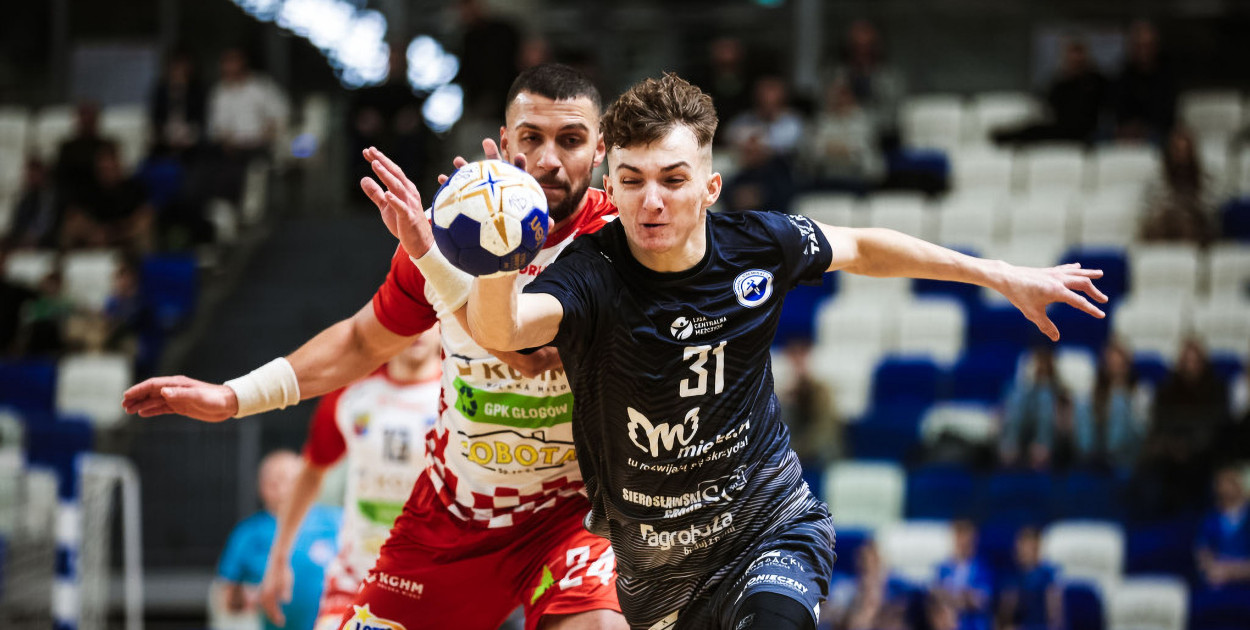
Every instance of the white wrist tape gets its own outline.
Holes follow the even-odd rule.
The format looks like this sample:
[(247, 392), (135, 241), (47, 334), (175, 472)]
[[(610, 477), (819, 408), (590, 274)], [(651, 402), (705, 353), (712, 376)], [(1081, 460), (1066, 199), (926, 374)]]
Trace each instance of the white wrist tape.
[(228, 381), (224, 384), (234, 391), (238, 400), (239, 407), (236, 418), (297, 404), (300, 399), (298, 379), (293, 368), (285, 358), (279, 357), (243, 376)]
[(450, 263), (436, 246), (432, 246), (422, 258), (409, 258), (421, 272), (427, 283), (434, 289), (435, 293), (443, 303), (448, 312), (455, 312), (468, 301), (473, 277)]

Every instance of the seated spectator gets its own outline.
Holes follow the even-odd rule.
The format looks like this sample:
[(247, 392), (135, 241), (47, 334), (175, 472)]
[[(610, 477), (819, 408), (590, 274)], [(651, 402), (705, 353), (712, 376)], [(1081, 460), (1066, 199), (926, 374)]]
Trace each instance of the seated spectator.
[(57, 246), (62, 207), (44, 163), (36, 157), (29, 157), (25, 163), (21, 187), (19, 191), (12, 221), (8, 233), (3, 240), (10, 248), (51, 248)]
[[(746, 48), (740, 38), (725, 36), (713, 40), (708, 46), (708, 57), (700, 67), (694, 70), (692, 82), (699, 86), (712, 97), (720, 120), (726, 121), (733, 120), (741, 113), (747, 110), (751, 105), (750, 88), (753, 81), (753, 74), (748, 68), (748, 56)], [(726, 126), (718, 129), (715, 140), (718, 146), (726, 140), (725, 135)]]
[(1057, 583), (1058, 569), (1052, 565), (1042, 562), (1040, 556), (1040, 534), (1035, 527), (1024, 527), (1016, 534), (1014, 572), (1002, 582), (998, 612), (998, 627), (1003, 630), (1046, 630), (1061, 626), (1061, 592)]
[(125, 173), (116, 146), (109, 145), (101, 148), (96, 157), (94, 178), (87, 191), (67, 207), (61, 242), (64, 248), (87, 247), (125, 247), (137, 252), (151, 251), (155, 212), (148, 200), (146, 191), (138, 179)]
[(1048, 122), (1030, 124), (1023, 127), (998, 131), (993, 134), (996, 142), (1019, 145), (1051, 141), (1070, 141), (1088, 143), (1094, 140), (1102, 113), (1107, 90), (1107, 80), (1094, 63), (1084, 42), (1073, 39), (1065, 45), (1057, 75), (1047, 91), (1046, 100), (1049, 111)]
[(17, 341), (18, 353), (24, 356), (57, 356), (64, 352), (68, 344), (66, 328), (75, 311), (74, 304), (62, 295), (62, 276), (59, 266), (40, 281), (34, 298), (27, 301), (22, 312)]
[(844, 79), (829, 83), (822, 109), (817, 115), (811, 131), (805, 139), (802, 155), (805, 169), (821, 188), (842, 188), (858, 192), (866, 190), (879, 182), (884, 174), (884, 163), (879, 151), (872, 120), (856, 101), (854, 93)]
[(833, 82), (845, 82), (850, 88), (857, 102), (871, 118), (879, 145), (887, 151), (898, 146), (898, 108), (906, 92), (903, 75), (887, 63), (878, 31), (869, 21), (860, 19), (850, 23), (842, 49), (840, 65), (834, 69)]
[(793, 376), (790, 387), (777, 391), (782, 418), (790, 430), (790, 443), (806, 470), (822, 470), (830, 463), (841, 456), (843, 450), (842, 425), (833, 404), (832, 393), (828, 386), (812, 375), (810, 362), (811, 344), (805, 341), (793, 341), (785, 347), (784, 356), (790, 364)]
[(788, 212), (795, 192), (792, 170), (787, 160), (776, 156), (768, 146), (762, 130), (757, 128), (755, 134), (739, 138), (737, 149), (738, 172), (726, 180), (721, 197), (729, 211), (760, 210), (782, 212)]
[[(221, 607), (233, 614), (255, 614), (267, 630), (276, 628), (259, 609), (257, 587), (263, 576), (268, 556), (276, 531), (276, 516), (291, 493), (295, 479), (301, 466), (301, 458), (292, 451), (281, 450), (269, 454), (261, 462), (258, 487), (263, 509), (237, 525), (230, 536), (217, 568), (218, 578), (224, 582)], [(340, 510), (315, 504), (310, 510), (296, 538), (291, 557), (294, 582), (290, 600), (282, 608), (286, 630), (312, 630), (320, 598), (325, 568), (337, 553), (336, 537), (341, 518)]]
[[(5, 274), (0, 273), (0, 357), (12, 355), (17, 353), (17, 340), (26, 304), (37, 296), (35, 292), (26, 287), (10, 281)], [(0, 242), (0, 271), (4, 270), (10, 250)]]
[(1076, 443), (1079, 459), (1082, 464), (1096, 468), (1109, 468), (1122, 473), (1130, 472), (1136, 460), (1145, 423), (1136, 409), (1138, 380), (1129, 351), (1122, 345), (1113, 341), (1103, 349), (1091, 398), (1076, 404)]
[(1012, 383), (1006, 395), (1000, 451), (1001, 461), (1008, 466), (1023, 465), (1040, 470), (1053, 466), (1065, 467), (1071, 458), (1074, 439), (1072, 423), (1072, 403), (1069, 391), (1061, 381), (1055, 367), (1053, 350), (1046, 346), (1040, 346), (1032, 351), (1027, 374)]
[(1203, 520), (1196, 545), (1196, 559), (1202, 580), (1209, 588), (1244, 588), (1250, 596), (1250, 502), (1247, 498), (1240, 471), (1236, 466), (1223, 466), (1215, 473), (1213, 486), (1216, 506)]
[(906, 630), (909, 626), (907, 616), (909, 603), (913, 589), (902, 579), (891, 576), (883, 564), (874, 542), (868, 540), (856, 551), (857, 573), (856, 577), (837, 581), (832, 585), (829, 599), (824, 602), (820, 618), (820, 628), (828, 630)]
[(186, 50), (175, 50), (168, 56), (162, 76), (153, 88), (149, 100), (149, 112), (152, 135), (156, 142), (179, 156), (200, 146), (205, 134), (207, 101), (206, 91), (191, 55)]
[[(958, 520), (953, 523), (954, 548), (952, 558), (938, 565), (936, 580), (931, 590), (931, 596), (937, 603), (939, 608), (944, 607), (958, 620), (955, 627), (961, 630), (989, 630), (991, 626), (991, 607), (993, 591), (993, 580), (989, 568), (976, 557), (977, 527), (969, 520)], [(936, 609), (931, 605), (930, 613)]]
[(95, 179), (97, 157), (101, 150), (109, 147), (116, 148), (116, 141), (101, 135), (99, 128), (99, 106), (92, 102), (82, 102), (77, 107), (74, 134), (60, 145), (55, 166), (55, 174), (56, 186), (63, 199), (68, 202), (78, 201), (79, 197), (91, 190)]
[(211, 89), (208, 104), (208, 138), (213, 148), (213, 158), (205, 164), (196, 188), (204, 198), (220, 197), (236, 203), (240, 200), (247, 166), (254, 159), (265, 157), (287, 120), (287, 99), (270, 79), (253, 73), (242, 50), (233, 48), (222, 52), (220, 63), (220, 82)]
[(1130, 27), (1124, 64), (1113, 88), (1112, 109), (1115, 120), (1115, 135), (1119, 140), (1160, 142), (1166, 137), (1174, 122), (1176, 94), (1174, 76), (1160, 52), (1157, 30), (1150, 22), (1136, 21)]
[(1189, 338), (1184, 342), (1175, 367), (1155, 396), (1150, 425), (1143, 443), (1137, 478), (1138, 491), (1144, 493), (1134, 501), (1157, 516), (1172, 515), (1198, 509), (1209, 477), (1209, 464), (1217, 432), (1226, 420), (1228, 409), (1226, 385), (1213, 370), (1199, 341)]
[(1213, 181), (1204, 174), (1193, 135), (1186, 129), (1177, 127), (1168, 137), (1163, 152), (1163, 177), (1153, 179), (1148, 183), (1144, 192), (1145, 203), (1141, 233), (1142, 240), (1156, 242), (1187, 242), (1205, 246), (1217, 237), (1216, 219), (1219, 194)]
[(745, 142), (760, 140), (772, 155), (788, 161), (797, 154), (803, 135), (803, 120), (791, 107), (787, 83), (779, 76), (765, 76), (758, 79), (754, 87), (752, 108), (729, 121), (727, 132), (730, 141), (736, 148)]

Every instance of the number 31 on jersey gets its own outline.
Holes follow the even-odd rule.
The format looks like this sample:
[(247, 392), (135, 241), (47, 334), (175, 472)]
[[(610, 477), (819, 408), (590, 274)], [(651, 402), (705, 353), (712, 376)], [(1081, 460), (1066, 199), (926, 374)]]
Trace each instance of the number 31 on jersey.
[(679, 393), (681, 397), (688, 397), (701, 396), (707, 393), (709, 371), (706, 365), (710, 354), (714, 365), (712, 369), (714, 373), (713, 394), (721, 394), (724, 389), (724, 351), (727, 341), (722, 341), (714, 347), (710, 345), (689, 346), (683, 349), (683, 361), (694, 361), (688, 366), (695, 376), (681, 380)]

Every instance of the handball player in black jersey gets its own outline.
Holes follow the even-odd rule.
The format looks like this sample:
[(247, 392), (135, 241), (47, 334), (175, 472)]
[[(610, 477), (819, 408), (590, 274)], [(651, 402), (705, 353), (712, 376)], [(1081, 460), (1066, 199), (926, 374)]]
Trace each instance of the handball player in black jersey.
[(469, 305), (471, 335), (484, 347), (506, 351), (554, 344), (563, 360), (574, 392), (574, 439), (592, 508), (585, 521), (589, 531), (609, 537), (617, 556), (619, 602), (632, 628), (814, 629), (819, 602), (827, 596), (834, 555), (833, 522), (827, 508), (805, 485), (773, 392), (769, 350), (785, 294), (799, 283), (818, 283), (824, 273), (837, 270), (882, 277), (902, 276), (966, 282), (997, 289), (1053, 340), (1059, 335), (1044, 308), (1061, 301), (1099, 318), (1104, 314), (1078, 292), (1107, 301), (1091, 281), (1102, 273), (1070, 265), (1040, 270), (974, 258), (889, 230), (830, 227), (799, 216), (765, 212), (708, 214), (722, 189), (721, 175), (712, 172), (712, 140), (717, 122), (711, 98), (672, 74), (637, 83), (611, 106), (600, 121), (610, 166), (603, 183), (621, 217), (595, 234), (580, 237), (518, 295), (512, 273), (475, 279)]

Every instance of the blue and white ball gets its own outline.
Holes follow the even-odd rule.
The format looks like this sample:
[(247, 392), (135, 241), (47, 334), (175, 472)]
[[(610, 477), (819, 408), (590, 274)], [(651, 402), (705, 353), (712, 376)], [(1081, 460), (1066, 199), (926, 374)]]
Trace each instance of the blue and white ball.
[(451, 263), (468, 273), (478, 276), (504, 271), (517, 271), (526, 266), (541, 251), (548, 229), (548, 218), (546, 197), (537, 181), (522, 169), (501, 160), (485, 160), (467, 164), (456, 171), (436, 193), (431, 207), (433, 235), (440, 250)]

